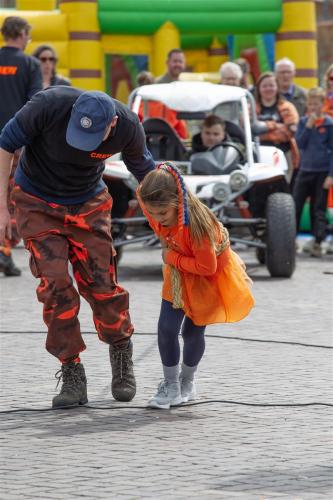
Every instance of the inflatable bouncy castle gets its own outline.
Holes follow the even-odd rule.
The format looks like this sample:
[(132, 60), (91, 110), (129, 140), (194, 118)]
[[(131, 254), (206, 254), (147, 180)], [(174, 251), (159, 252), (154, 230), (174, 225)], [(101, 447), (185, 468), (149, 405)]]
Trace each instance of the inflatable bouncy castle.
[(317, 56), (314, 0), (205, 0), (96, 0), (16, 0), (16, 9), (0, 9), (0, 23), (7, 15), (19, 15), (27, 19), (33, 28), (32, 41), (27, 50), (30, 54), (39, 44), (48, 43), (54, 47), (59, 57), (58, 71), (71, 79), (72, 84), (80, 88), (105, 90), (124, 102), (134, 86), (137, 73), (146, 68), (156, 76), (165, 72), (165, 62), (168, 51), (179, 46), (185, 51), (189, 71), (197, 72), (217, 72), (222, 63), (241, 56), (248, 60), (254, 79), (261, 72), (272, 68), (276, 59), (287, 57), (293, 60), (297, 69), (295, 82), (307, 88), (317, 85)]

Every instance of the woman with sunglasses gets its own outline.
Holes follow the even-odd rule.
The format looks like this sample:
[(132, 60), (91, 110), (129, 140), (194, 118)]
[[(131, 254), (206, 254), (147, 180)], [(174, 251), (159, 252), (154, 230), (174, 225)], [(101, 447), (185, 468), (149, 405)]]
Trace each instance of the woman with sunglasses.
[(70, 81), (62, 76), (56, 73), (56, 66), (58, 59), (55, 50), (51, 46), (47, 45), (41, 45), (35, 49), (32, 55), (40, 60), (43, 80), (43, 87), (44, 89), (50, 86), (63, 85), (71, 85)]

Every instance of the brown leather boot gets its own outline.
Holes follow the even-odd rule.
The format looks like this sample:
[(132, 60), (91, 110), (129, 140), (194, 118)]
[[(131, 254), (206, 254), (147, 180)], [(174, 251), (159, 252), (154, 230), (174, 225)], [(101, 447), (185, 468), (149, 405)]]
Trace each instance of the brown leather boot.
[(52, 406), (53, 408), (68, 407), (74, 407), (88, 403), (87, 392), (87, 382), (83, 365), (79, 363), (70, 362), (62, 365), (61, 369), (57, 372), (56, 377), (59, 381), (62, 380), (62, 386), (59, 394), (53, 398)]
[(112, 383), (111, 387), (113, 396), (117, 401), (128, 402), (132, 400), (136, 393), (136, 382), (133, 369), (133, 363), (132, 359), (133, 349), (132, 343), (130, 340), (127, 347), (121, 348), (110, 345), (109, 350), (112, 373)]

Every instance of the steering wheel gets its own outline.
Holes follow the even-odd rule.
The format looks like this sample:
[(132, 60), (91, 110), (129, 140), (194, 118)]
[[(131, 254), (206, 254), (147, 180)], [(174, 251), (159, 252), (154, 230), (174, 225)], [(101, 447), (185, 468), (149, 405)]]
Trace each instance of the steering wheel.
[(242, 161), (245, 161), (245, 154), (241, 147), (236, 143), (230, 142), (231, 141), (226, 141), (215, 145), (208, 149), (208, 151), (212, 151), (216, 149), (218, 147), (233, 147), (240, 155)]

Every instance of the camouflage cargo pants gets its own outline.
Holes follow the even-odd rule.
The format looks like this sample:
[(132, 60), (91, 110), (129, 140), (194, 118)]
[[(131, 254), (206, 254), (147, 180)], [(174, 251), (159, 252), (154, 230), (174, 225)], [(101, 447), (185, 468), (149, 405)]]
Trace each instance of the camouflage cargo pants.
[[(30, 251), (30, 266), (32, 274), (41, 281), (37, 289), (38, 300), (43, 303), (43, 318), (48, 328), (46, 347), (48, 351), (62, 361), (83, 351), (86, 347), (81, 335), (78, 317), (80, 305), (80, 295), (88, 301), (92, 309), (94, 322), (99, 338), (106, 343), (120, 346), (127, 343), (133, 331), (128, 309), (129, 305), (128, 292), (117, 283), (111, 235), (111, 216), (112, 198), (106, 190), (81, 205), (66, 206), (47, 202), (23, 191), (19, 186), (15, 185), (12, 194), (19, 234), (23, 238), (25, 246)], [(68, 270), (70, 260), (79, 294), (74, 286)]]

